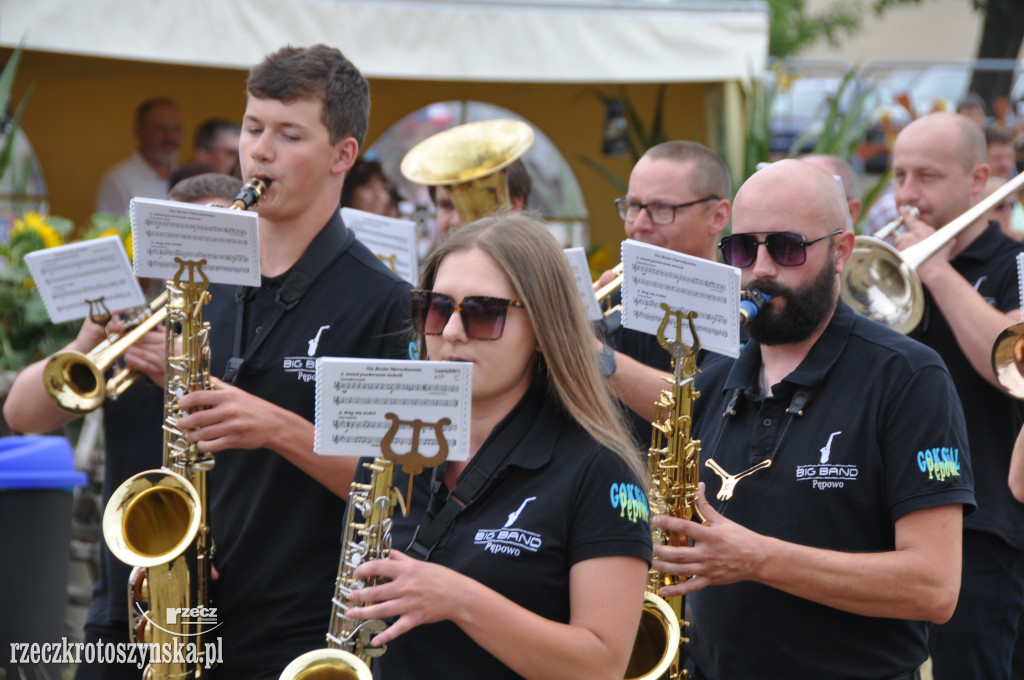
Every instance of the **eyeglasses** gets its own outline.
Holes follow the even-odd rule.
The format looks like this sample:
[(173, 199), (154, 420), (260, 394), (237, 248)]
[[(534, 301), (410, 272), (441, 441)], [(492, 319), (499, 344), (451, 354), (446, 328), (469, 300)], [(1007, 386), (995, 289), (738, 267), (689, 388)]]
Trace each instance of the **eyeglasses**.
[(523, 302), (488, 296), (468, 296), (462, 299), (461, 303), (457, 304), (447, 295), (427, 290), (411, 290), (411, 310), (414, 329), (419, 333), (426, 335), (440, 335), (455, 312), (459, 313), (464, 330), (469, 338), (477, 340), (497, 340), (502, 338), (508, 307), (524, 307)]
[(620, 218), (627, 222), (635, 221), (639, 216), (641, 210), (647, 210), (648, 215), (653, 223), (662, 225), (669, 224), (674, 221), (676, 210), (688, 207), (711, 200), (719, 200), (718, 195), (710, 195), (677, 205), (667, 205), (659, 203), (644, 204), (630, 201), (625, 197), (614, 200)]
[(753, 264), (756, 259), (758, 246), (764, 244), (771, 258), (780, 266), (798, 266), (806, 262), (806, 247), (842, 233), (842, 228), (836, 230), (820, 238), (808, 241), (801, 235), (793, 232), (780, 232), (767, 234), (763, 241), (759, 241), (755, 234), (733, 234), (722, 238), (719, 244), (725, 263), (740, 268), (745, 268)]

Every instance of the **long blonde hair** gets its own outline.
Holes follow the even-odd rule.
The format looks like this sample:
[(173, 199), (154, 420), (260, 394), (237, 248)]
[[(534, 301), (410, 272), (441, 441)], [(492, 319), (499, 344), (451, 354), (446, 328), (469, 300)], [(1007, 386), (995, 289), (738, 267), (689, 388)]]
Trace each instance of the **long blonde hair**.
[[(622, 412), (599, 370), (593, 345), (594, 332), (586, 316), (574, 277), (560, 246), (543, 225), (521, 214), (506, 214), (482, 219), (456, 229), (435, 249), (426, 262), (421, 285), (424, 289), (432, 289), (440, 263), (451, 253), (478, 249), (492, 258), (507, 277), (531, 321), (539, 348), (538, 369), (550, 395), (568, 416), (600, 443), (616, 453), (644, 480), (647, 474), (624, 421)], [(421, 339), (421, 356), (425, 355), (425, 348)]]

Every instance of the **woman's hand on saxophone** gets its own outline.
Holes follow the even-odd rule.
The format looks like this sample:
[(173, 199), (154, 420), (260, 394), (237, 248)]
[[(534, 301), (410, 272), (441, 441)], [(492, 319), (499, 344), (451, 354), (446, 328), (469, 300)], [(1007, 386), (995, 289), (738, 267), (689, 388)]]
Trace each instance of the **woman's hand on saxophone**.
[(662, 587), (659, 594), (664, 597), (686, 595), (711, 585), (721, 585), (747, 580), (753, 580), (764, 555), (761, 548), (764, 537), (722, 516), (706, 500), (704, 483), (700, 483), (697, 498), (697, 510), (707, 520), (706, 524), (658, 514), (651, 519), (652, 526), (683, 534), (694, 540), (692, 546), (673, 547), (655, 544), (653, 569), (680, 577), (679, 585)]
[(396, 550), (391, 550), (387, 560), (373, 560), (360, 565), (353, 575), (363, 582), (373, 577), (387, 579), (384, 583), (355, 590), (350, 597), (353, 603), (366, 605), (349, 608), (348, 616), (359, 620), (398, 618), (392, 625), (373, 638), (373, 647), (385, 644), (418, 625), (456, 618), (460, 590), (459, 583), (469, 578), (443, 566), (414, 559)]

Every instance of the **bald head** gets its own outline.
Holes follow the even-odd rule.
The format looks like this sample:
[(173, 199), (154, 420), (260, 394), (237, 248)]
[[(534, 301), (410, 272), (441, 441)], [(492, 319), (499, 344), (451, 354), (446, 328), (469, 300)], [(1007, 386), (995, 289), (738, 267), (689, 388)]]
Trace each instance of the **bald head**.
[(965, 115), (946, 112), (936, 112), (916, 119), (904, 128), (895, 139), (894, 156), (899, 155), (901, 147), (934, 145), (936, 151), (947, 150), (955, 155), (964, 171), (969, 172), (976, 164), (986, 162), (986, 140), (983, 130), (973, 121)]
[(806, 239), (813, 239), (846, 226), (848, 217), (846, 197), (832, 175), (819, 167), (798, 160), (786, 159), (772, 164), (752, 175), (740, 188), (734, 201), (733, 218), (734, 232), (794, 231), (803, 234)]

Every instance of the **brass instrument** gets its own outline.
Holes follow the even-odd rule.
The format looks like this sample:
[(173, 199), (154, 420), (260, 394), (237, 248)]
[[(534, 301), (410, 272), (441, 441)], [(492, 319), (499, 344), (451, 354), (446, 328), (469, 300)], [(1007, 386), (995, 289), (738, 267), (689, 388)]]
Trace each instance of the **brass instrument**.
[[(390, 518), (398, 499), (397, 491), (392, 488), (393, 462), (383, 457), (379, 457), (370, 463), (363, 463), (372, 473), (369, 484), (352, 483), (346, 510), (342, 552), (336, 581), (327, 641), (328, 647), (304, 653), (289, 663), (280, 676), (280, 680), (370, 680), (372, 676), (369, 666), (371, 659), (383, 654), (387, 647), (372, 647), (370, 643), (373, 635), (387, 627), (383, 620), (359, 620), (348, 617), (351, 593), (355, 589), (375, 584), (375, 580), (365, 583), (355, 580), (354, 573), (357, 567), (365, 561), (387, 558), (391, 547)], [(356, 512), (362, 516), (362, 522), (357, 521)]]
[[(870, 236), (879, 240), (884, 241), (890, 236), (894, 234), (905, 226), (905, 216), (899, 215), (898, 217), (890, 221), (880, 229)], [(910, 205), (904, 208), (915, 218), (920, 216), (920, 212), (916, 206)]]
[[(705, 523), (696, 506), (699, 478), (700, 441), (691, 438), (692, 407), (699, 394), (694, 388), (694, 376), (697, 371), (696, 357), (700, 347), (693, 321), (697, 314), (692, 311), (685, 315), (661, 302), (665, 315), (658, 329), (658, 343), (673, 355), (673, 366), (672, 391), (663, 390), (656, 406), (656, 418), (652, 425), (652, 442), (647, 459), (651, 483), (649, 497), (652, 514), (662, 514)], [(681, 633), (689, 624), (683, 617), (684, 603), (682, 596), (663, 598), (657, 594), (662, 587), (678, 584), (678, 577), (651, 569), (649, 576), (640, 625), (626, 674), (626, 679), (659, 680), (680, 680), (688, 677), (680, 658), (680, 647), (689, 641)], [(684, 545), (687, 537), (652, 528), (654, 545)], [(682, 342), (683, 318), (688, 320), (693, 340), (692, 347)], [(676, 322), (676, 338), (669, 340), (664, 331), (673, 316)]]
[(624, 281), (623, 266), (621, 262), (612, 269), (616, 276), (614, 279), (607, 284), (599, 288), (597, 282), (594, 283), (595, 295), (605, 320), (614, 315), (621, 314), (622, 304), (611, 306), (611, 296), (615, 291), (620, 289)]
[[(194, 644), (195, 656), (191, 663), (180, 655), (151, 661), (143, 673), (144, 680), (189, 680), (202, 677), (212, 661), (202, 643), (203, 633), (216, 621), (208, 593), (214, 549), (209, 525), (206, 476), (215, 463), (212, 454), (201, 452), (195, 443), (189, 442), (177, 422), (185, 415), (178, 406), (181, 395), (210, 388), (209, 323), (203, 319), (203, 309), (210, 299), (209, 282), (202, 268), (206, 261), (175, 260), (180, 266), (173, 279), (167, 282), (167, 300), (162, 309), (167, 322), (165, 333), (166, 366), (164, 384), (163, 460), (160, 469), (144, 471), (129, 478), (114, 491), (105, 509), (102, 524), (104, 537), (113, 556), (134, 567), (128, 586), (130, 633), (133, 642), (156, 643), (159, 649), (180, 649), (184, 640)], [(247, 199), (249, 206), (257, 201), (267, 186), (263, 181), (252, 180), (259, 183)]]
[[(132, 345), (165, 321), (167, 296), (165, 292), (152, 301), (147, 312), (134, 314), (119, 334), (112, 334), (88, 353), (69, 350), (58, 352), (49, 358), (44, 369), (44, 386), (48, 394), (61, 409), (71, 413), (87, 413), (101, 406), (107, 398), (116, 399), (130, 387), (138, 377), (138, 373), (126, 367), (119, 368), (108, 380), (104, 375)], [(231, 204), (230, 209), (246, 210), (257, 202), (270, 183), (254, 177), (242, 189)]]
[(1018, 175), (952, 221), (921, 241), (901, 251), (876, 238), (860, 236), (856, 239), (854, 249), (841, 275), (840, 292), (842, 298), (856, 313), (880, 322), (904, 334), (912, 332), (920, 322), (924, 311), (924, 290), (915, 270), (942, 249), (995, 205), (1018, 189), (1024, 182), (1024, 175)]
[(532, 146), (534, 135), (532, 128), (524, 122), (506, 119), (497, 119), (463, 124), (437, 133), (419, 143), (407, 152), (400, 165), (401, 174), (412, 183), (429, 186), (443, 186), (449, 191), (461, 221), (465, 224), (493, 213), (497, 208), (511, 206), (506, 169)]
[(1001, 386), (1012, 396), (1017, 399), (1024, 399), (1024, 322), (1019, 322), (1009, 326), (1002, 331), (994, 344), (991, 357), (993, 369), (996, 377)]

